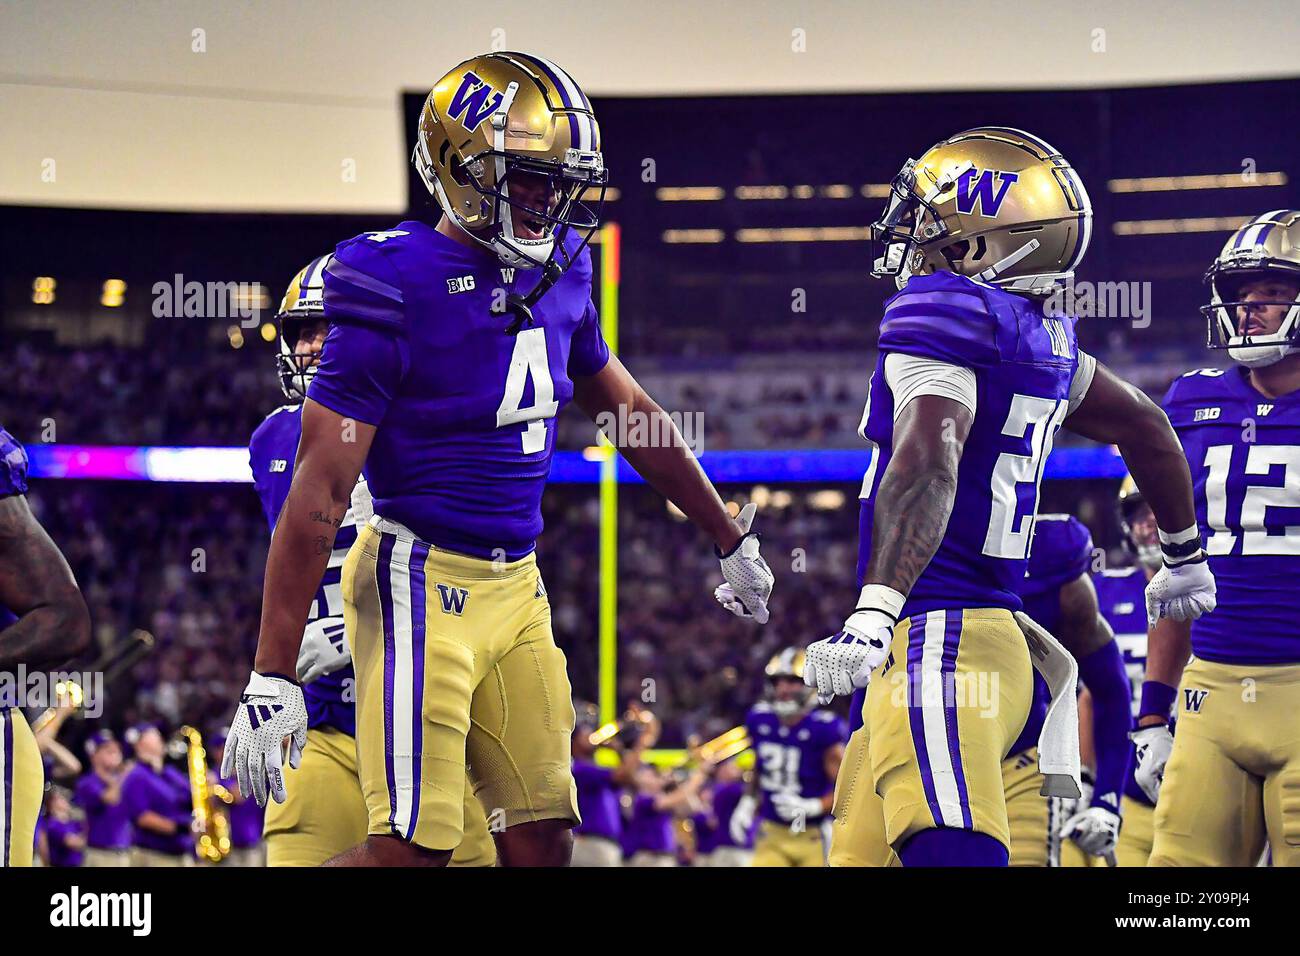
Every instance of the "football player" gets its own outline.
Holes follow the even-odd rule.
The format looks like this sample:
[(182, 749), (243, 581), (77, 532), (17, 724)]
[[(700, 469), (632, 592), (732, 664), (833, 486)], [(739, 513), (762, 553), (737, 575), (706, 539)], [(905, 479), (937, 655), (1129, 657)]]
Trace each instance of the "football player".
[[(1130, 478), (1120, 487), (1119, 516), (1126, 549), (1136, 563), (1128, 567), (1100, 570), (1092, 575), (1100, 611), (1111, 627), (1123, 657), (1132, 692), (1131, 707), (1134, 718), (1138, 714), (1147, 654), (1147, 622), (1143, 598), (1144, 589), (1161, 566), (1162, 558), (1156, 522), (1153, 513)], [(1123, 825), (1116, 850), (1117, 864), (1126, 867), (1146, 866), (1152, 844), (1154, 803), (1135, 780), (1136, 763), (1130, 752), (1121, 802)], [(1086, 688), (1080, 697), (1080, 719), (1082, 731), (1092, 706), (1091, 690)], [(1089, 741), (1081, 731), (1081, 751), (1085, 764), (1090, 762)]]
[[(1274, 866), (1300, 865), (1300, 736), (1295, 729), (1300, 697), (1300, 622), (1293, 611), (1300, 531), (1291, 521), (1300, 503), (1300, 353), (1295, 342), (1300, 323), (1300, 210), (1277, 210), (1259, 216), (1234, 233), (1206, 274), (1212, 299), (1205, 308), (1212, 346), (1226, 349), (1236, 367), (1193, 370), (1174, 381), (1164, 406), (1181, 440), (1195, 480), (1197, 517), (1221, 595), (1216, 612), (1194, 622), (1162, 622), (1150, 632), (1146, 676), (1140, 703), (1136, 778), (1156, 804), (1150, 865), (1250, 866), (1258, 859), (1267, 839)], [(1167, 721), (1177, 701), (1177, 736), (1171, 736)]]
[[(26, 499), (28, 460), (24, 447), (0, 426), (0, 672), (15, 675), (20, 667), (36, 670), (60, 666), (84, 651), (90, 644), (90, 623), (86, 605), (65, 558), (31, 512)], [(34, 835), (44, 788), (44, 771), (37, 743), (19, 705), (21, 701), (0, 694), (0, 776), (5, 785), (0, 788), (0, 866), (32, 866)]]
[(506, 865), (567, 864), (577, 812), (569, 755), (574, 716), (564, 656), (553, 640), (548, 600), (533, 550), (542, 525), (539, 505), (555, 444), (555, 418), (570, 399), (596, 420), (628, 414), (665, 423), (670, 441), (621, 445), (630, 464), (709, 535), (718, 550), (724, 582), (715, 595), (731, 612), (765, 623), (772, 577), (752, 531), (753, 505), (733, 519), (669, 418), (606, 348), (591, 297), (592, 266), (586, 244), (599, 220), (586, 195), (602, 196), (607, 179), (591, 104), (569, 75), (550, 61), (520, 53), (490, 53), (461, 63), (435, 84), (422, 111), (413, 163), (443, 213), (436, 226), (417, 220), (342, 242), (324, 271), (324, 309), (331, 326), (305, 403), (294, 477), (270, 546), (256, 665), (237, 712), (226, 754), (258, 798), (284, 800), (281, 741), (290, 736), (290, 765), (300, 762), (307, 721), (300, 686), (292, 675), (308, 613), (363, 463), (377, 513), (361, 529), (344, 565), (341, 586), (356, 678), (357, 758), (369, 820), (366, 842), (338, 859), (343, 864), (444, 864), (462, 839), (466, 759), (477, 795), (493, 811), (499, 860)]
[[(1175, 435), (1157, 406), (1076, 347), (1073, 318), (1049, 306), (1086, 251), (1093, 215), (1081, 180), (1057, 150), (1032, 135), (998, 126), (955, 134), (906, 164), (892, 184), (892, 199), (872, 233), (884, 247), (872, 274), (894, 277), (900, 291), (886, 305), (861, 435), (875, 447), (862, 489), (859, 599), (840, 632), (809, 647), (805, 676), (823, 701), (868, 686), (863, 712), (871, 752), (845, 772), (866, 773), (884, 802), (888, 841), (905, 865), (1006, 865), (1010, 839), (1001, 765), (1028, 718), (1033, 694), (1031, 655), (1016, 618), (1044, 463), (1061, 423), (1089, 439), (1116, 444), (1170, 536), (1165, 564), (1146, 595), (1154, 614), (1191, 618), (1213, 607), (1213, 581), (1199, 546), (1188, 471)], [(998, 692), (992, 708), (957, 706), (953, 690), (996, 677)], [(900, 704), (890, 683), (876, 678), (904, 673)]]
[[(1087, 528), (1073, 516), (1046, 514), (1036, 520), (1026, 576), (1017, 590), (1027, 614), (1056, 637), (1079, 661), (1080, 668), (1106, 705), (1094, 716), (1089, 712), (1089, 735), (1105, 742), (1107, 751), (1119, 756), (1106, 764), (1099, 789), (1085, 772), (1081, 797), (1073, 800), (1042, 796), (1037, 747), (1051, 696), (1045, 681), (1035, 673), (1032, 706), (1023, 729), (1001, 765), (1010, 834), (1009, 865), (1034, 867), (1084, 864), (1090, 859), (1102, 860), (1112, 853), (1120, 824), (1118, 813), (1117, 780), (1122, 777), (1129, 748), (1129, 687), (1117, 646), (1099, 613), (1097, 599), (1089, 577), (1093, 556), (1093, 543)], [(845, 804), (851, 801), (847, 786), (837, 787), (831, 866), (883, 866), (899, 864), (885, 837), (883, 805), (872, 790), (852, 797), (853, 801), (874, 801), (876, 811), (847, 814)], [(867, 743), (861, 716), (864, 692), (856, 690), (851, 708), (851, 736), (846, 761), (852, 766), (865, 759)], [(980, 703), (979, 688), (964, 702), (967, 706)]]
[(756, 767), (745, 793), (730, 816), (729, 831), (735, 845), (745, 845), (757, 813), (759, 824), (753, 839), (753, 867), (824, 867), (830, 842), (829, 826), (835, 780), (843, 757), (846, 728), (842, 719), (832, 712), (815, 706), (811, 690), (804, 683), (805, 651), (790, 646), (777, 653), (767, 665), (768, 699), (753, 705), (744, 722), (755, 753)]
[[(356, 764), (354, 691), (355, 677), (345, 633), (340, 576), (345, 556), (357, 537), (358, 512), (367, 517), (371, 501), (363, 478), (358, 481), (334, 539), (324, 574), (310, 605), (296, 668), (307, 712), (307, 745), (300, 768), (288, 770), (287, 800), (267, 807), (264, 829), (268, 866), (316, 866), (365, 840), (368, 818)], [(280, 333), (276, 372), (287, 403), (272, 411), (253, 433), (248, 449), (254, 485), (273, 533), (293, 478), (295, 457), (302, 430), (302, 410), (329, 326), (323, 315), (323, 273), (330, 256), (320, 256), (305, 267), (291, 281), (275, 319)], [(466, 836), (452, 857), (452, 865), (492, 865), (496, 857), (483, 810), (469, 789), (465, 795)]]
[[(1046, 830), (1047, 865), (1082, 866), (1113, 862), (1121, 828), (1120, 797), (1131, 747), (1128, 736), (1132, 726), (1131, 689), (1120, 646), (1099, 607), (1099, 598), (1091, 573), (1094, 556), (1093, 539), (1084, 525), (1072, 515), (1040, 515), (1036, 521), (1026, 580), (1019, 590), (1027, 614), (1057, 637), (1078, 662), (1079, 675), (1093, 704), (1086, 715), (1080, 714), (1080, 734), (1094, 743), (1083, 767), (1082, 794), (1077, 800), (1052, 798), (1046, 808), (1049, 818)], [(1022, 801), (1014, 801), (1008, 785), (1008, 810), (1012, 826), (1011, 863), (1017, 865), (1017, 851), (1026, 844), (1036, 850), (1032, 865), (1043, 865), (1038, 858), (1040, 841), (1018, 840), (1017, 824), (1037, 820), (1036, 809), (1044, 801), (1035, 785)], [(1012, 753), (1022, 753), (1024, 748), (1036, 747), (1050, 696), (1042, 679), (1036, 675), (1033, 713)], [(1039, 832), (1031, 822), (1028, 834)]]

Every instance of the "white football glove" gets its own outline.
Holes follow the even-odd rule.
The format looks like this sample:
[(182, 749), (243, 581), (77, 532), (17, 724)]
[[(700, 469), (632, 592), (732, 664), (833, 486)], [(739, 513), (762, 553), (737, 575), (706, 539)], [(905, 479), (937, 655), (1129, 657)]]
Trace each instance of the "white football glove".
[(241, 698), (227, 737), (220, 774), (227, 778), (233, 773), (237, 778), (241, 794), (252, 794), (259, 806), (265, 806), (269, 792), (279, 804), (286, 800), (283, 776), (285, 737), (289, 738), (289, 766), (298, 769), (307, 739), (307, 715), (301, 686), (286, 678), (253, 672)]
[(762, 625), (769, 620), (767, 602), (773, 587), (773, 574), (759, 553), (759, 536), (750, 530), (757, 508), (757, 504), (749, 503), (741, 511), (735, 520), (743, 535), (731, 551), (724, 555), (716, 549), (725, 583), (715, 588), (715, 597), (723, 607), (740, 617), (752, 618)]
[(1135, 780), (1150, 800), (1156, 803), (1162, 782), (1165, 769), (1173, 747), (1173, 737), (1167, 725), (1162, 724), (1139, 728), (1129, 734), (1136, 747), (1134, 776)]
[(1059, 831), (1060, 838), (1073, 840), (1080, 849), (1091, 856), (1104, 857), (1113, 857), (1121, 825), (1121, 818), (1117, 812), (1102, 806), (1084, 806), (1082, 799), (1078, 805), (1084, 808), (1070, 817)]
[(744, 846), (748, 841), (757, 808), (757, 799), (754, 795), (746, 793), (741, 797), (733, 811), (729, 823), (729, 833), (733, 843)]
[(1176, 621), (1192, 621), (1216, 608), (1216, 584), (1206, 559), (1202, 559), (1172, 566), (1163, 565), (1147, 585), (1145, 595), (1149, 627), (1154, 627), (1158, 620), (1167, 617)]
[(855, 689), (866, 687), (873, 670), (886, 660), (889, 652), (895, 620), (889, 613), (875, 609), (859, 609), (848, 618), (839, 633), (809, 645), (805, 653), (804, 680), (806, 685), (816, 688), (819, 704), (828, 705), (835, 695), (851, 695)]
[(298, 680), (304, 685), (308, 684), (325, 675), (336, 671), (350, 663), (351, 659), (350, 651), (346, 641), (344, 620), (340, 617), (326, 617), (307, 623), (296, 666)]
[(812, 797), (803, 797), (796, 793), (778, 792), (771, 797), (774, 812), (783, 820), (788, 822), (805, 821), (820, 817), (826, 813), (822, 799)]

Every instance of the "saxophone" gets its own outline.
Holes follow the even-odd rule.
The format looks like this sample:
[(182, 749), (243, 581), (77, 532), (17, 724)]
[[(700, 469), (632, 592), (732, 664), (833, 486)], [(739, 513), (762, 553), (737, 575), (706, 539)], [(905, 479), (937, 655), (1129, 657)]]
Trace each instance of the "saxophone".
[(225, 807), (233, 802), (233, 796), (222, 784), (209, 784), (206, 752), (200, 732), (193, 727), (183, 726), (178, 732), (178, 737), (183, 738), (186, 749), (186, 759), (193, 811), (194, 829), (196, 837), (195, 855), (202, 861), (221, 863), (231, 852), (229, 816)]

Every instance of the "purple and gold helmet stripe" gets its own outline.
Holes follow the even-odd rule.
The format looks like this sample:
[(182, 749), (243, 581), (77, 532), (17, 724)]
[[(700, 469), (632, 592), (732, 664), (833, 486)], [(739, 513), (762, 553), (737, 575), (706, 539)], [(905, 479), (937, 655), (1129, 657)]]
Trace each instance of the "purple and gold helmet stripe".
[(1233, 244), (1233, 249), (1248, 246), (1262, 245), (1271, 231), (1278, 223), (1278, 218), (1287, 214), (1289, 210), (1279, 209), (1262, 214), (1240, 229)]
[(566, 72), (550, 61), (528, 54), (517, 53), (512, 55), (533, 66), (546, 77), (559, 97), (570, 123), (571, 143), (574, 148), (585, 151), (599, 150), (599, 144), (589, 102), (576, 83)]

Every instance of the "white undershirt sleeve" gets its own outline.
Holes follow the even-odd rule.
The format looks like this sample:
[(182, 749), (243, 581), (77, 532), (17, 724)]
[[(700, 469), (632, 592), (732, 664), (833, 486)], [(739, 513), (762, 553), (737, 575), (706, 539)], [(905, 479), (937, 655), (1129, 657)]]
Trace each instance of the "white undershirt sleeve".
[(973, 370), (939, 360), (895, 352), (886, 355), (884, 370), (885, 381), (894, 397), (894, 421), (911, 400), (922, 395), (933, 395), (955, 400), (966, 406), (974, 416), (976, 409), (976, 378)]
[(1067, 416), (1074, 413), (1085, 397), (1092, 383), (1096, 368), (1096, 358), (1080, 349), (1078, 353), (1078, 364), (1071, 382), (1068, 398), (1069, 402)]

